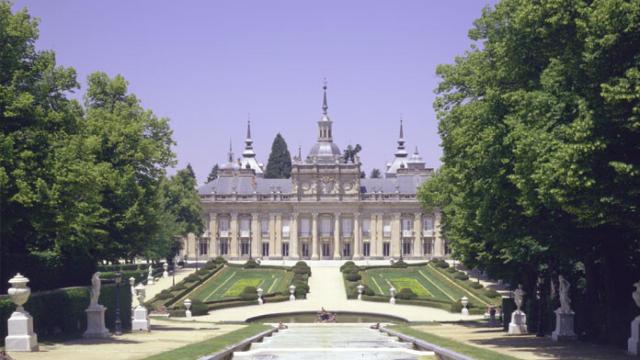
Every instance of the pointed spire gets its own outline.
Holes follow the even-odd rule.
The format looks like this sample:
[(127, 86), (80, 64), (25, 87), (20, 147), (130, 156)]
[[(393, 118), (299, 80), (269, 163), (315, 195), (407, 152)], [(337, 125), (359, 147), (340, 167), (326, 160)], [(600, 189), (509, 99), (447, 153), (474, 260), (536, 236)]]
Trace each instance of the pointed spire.
[(251, 116), (249, 112), (248, 116), (247, 127), (247, 134), (246, 138), (249, 139), (251, 139)]
[(401, 114), (400, 121), (400, 135), (399, 137), (400, 139), (404, 139), (403, 126), (403, 119)]
[(323, 98), (323, 105), (322, 107), (323, 111), (323, 115), (327, 115), (328, 113), (327, 94), (326, 89), (327, 91), (327, 81), (325, 77), (324, 81), (323, 90), (324, 91)]
[(230, 164), (234, 162), (233, 158), (232, 143), (232, 139), (230, 138), (229, 146), (228, 161)]
[(415, 146), (414, 154), (418, 155), (419, 154), (418, 149), (418, 148), (419, 147)]
[(301, 147), (299, 144), (298, 149), (298, 159), (302, 160), (300, 159), (302, 159), (301, 152)]

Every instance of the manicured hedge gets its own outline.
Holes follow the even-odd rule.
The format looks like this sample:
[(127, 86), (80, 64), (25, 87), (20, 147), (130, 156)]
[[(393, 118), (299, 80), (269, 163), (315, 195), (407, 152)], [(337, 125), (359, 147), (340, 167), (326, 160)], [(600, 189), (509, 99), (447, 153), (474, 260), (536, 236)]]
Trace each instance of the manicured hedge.
[[(88, 287), (73, 287), (41, 292), (33, 293), (24, 307), (26, 311), (30, 313), (34, 320), (34, 330), (40, 339), (46, 339), (60, 333), (80, 337), (86, 329), (86, 315), (85, 310), (89, 304), (90, 296)], [(115, 322), (116, 292), (116, 285), (102, 285), (99, 303), (107, 307), (105, 318), (107, 328), (113, 331)], [(128, 284), (120, 287), (120, 316), (123, 330), (129, 330), (131, 326), (131, 292)], [(0, 344), (4, 345), (4, 339), (7, 335), (7, 320), (16, 308), (7, 296), (2, 296), (0, 300)]]

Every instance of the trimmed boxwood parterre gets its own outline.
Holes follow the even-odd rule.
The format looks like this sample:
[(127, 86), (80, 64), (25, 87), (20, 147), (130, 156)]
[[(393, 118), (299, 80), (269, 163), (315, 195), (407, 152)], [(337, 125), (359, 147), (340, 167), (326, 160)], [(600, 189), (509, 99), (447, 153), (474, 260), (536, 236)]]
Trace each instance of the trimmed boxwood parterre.
[[(44, 340), (53, 338), (59, 334), (65, 334), (65, 337), (81, 337), (86, 328), (86, 315), (85, 310), (88, 306), (90, 300), (89, 287), (73, 287), (33, 293), (24, 307), (34, 319), (34, 330), (40, 339)], [(115, 322), (116, 288), (114, 284), (103, 284), (98, 302), (106, 307), (105, 320), (107, 328), (113, 331)], [(130, 289), (128, 283), (120, 287), (120, 316), (123, 329), (127, 330), (131, 329), (131, 306), (132, 302)], [(7, 320), (15, 308), (8, 296), (0, 296), (0, 345), (4, 346), (4, 340), (7, 335)]]
[[(458, 284), (457, 292), (467, 293), (470, 300), (468, 307), (471, 313), (482, 314), (487, 303), (496, 303), (495, 298), (500, 296), (496, 291), (489, 289), (482, 289), (482, 285), (468, 280), (468, 276), (464, 273), (452, 268), (443, 259), (435, 259), (428, 263), (404, 264), (397, 265), (400, 261), (392, 265), (382, 266), (357, 266), (354, 262), (349, 261), (342, 265), (340, 269), (342, 271), (348, 299), (357, 299), (357, 287), (361, 282), (365, 287), (363, 293), (363, 300), (382, 302), (390, 301), (388, 293), (381, 294), (371, 289), (371, 280), (367, 270), (380, 269), (389, 269), (389, 271), (404, 271), (401, 269), (408, 269), (425, 266), (436, 272), (433, 276), (441, 275), (448, 278), (454, 284)], [(459, 299), (428, 297), (418, 296), (411, 288), (397, 288), (396, 302), (400, 304), (406, 304), (428, 306), (439, 308), (453, 312), (459, 312), (462, 308)], [(387, 292), (386, 285), (383, 290)], [(445, 282), (448, 280), (440, 279)]]
[[(228, 263), (224, 258), (219, 257), (208, 262), (198, 271), (188, 276), (171, 288), (164, 290), (147, 302), (148, 306), (154, 309), (161, 307), (167, 308), (171, 316), (178, 317), (185, 315), (185, 309), (182, 300), (206, 281), (226, 267), (230, 267), (250, 269), (269, 269), (290, 271), (292, 275), (290, 284), (296, 285), (295, 294), (297, 298), (304, 298), (309, 291), (308, 279), (311, 275), (311, 268), (303, 261), (297, 262), (293, 267), (273, 266), (261, 265), (252, 260), (242, 265)], [(239, 297), (203, 302), (198, 299), (190, 299), (192, 303), (191, 310), (193, 316), (206, 314), (208, 310), (212, 310), (238, 306), (255, 305), (257, 296), (255, 287), (244, 288)], [(288, 289), (279, 293), (267, 294), (263, 295), (263, 301), (268, 302), (288, 301), (289, 296)]]

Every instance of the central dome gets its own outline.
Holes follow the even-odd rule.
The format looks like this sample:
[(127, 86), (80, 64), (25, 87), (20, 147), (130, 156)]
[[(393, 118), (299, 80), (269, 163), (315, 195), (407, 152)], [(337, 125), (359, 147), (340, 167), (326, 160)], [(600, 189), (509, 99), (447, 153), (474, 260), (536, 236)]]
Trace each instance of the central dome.
[(334, 163), (341, 156), (341, 152), (338, 146), (332, 142), (317, 142), (311, 149), (307, 158), (313, 162), (326, 163)]

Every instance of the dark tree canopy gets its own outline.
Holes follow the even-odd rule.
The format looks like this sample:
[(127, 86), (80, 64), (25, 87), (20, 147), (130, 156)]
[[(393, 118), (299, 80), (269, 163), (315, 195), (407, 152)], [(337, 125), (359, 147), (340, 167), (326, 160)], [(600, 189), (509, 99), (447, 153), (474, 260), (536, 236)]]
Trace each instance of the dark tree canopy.
[[(195, 172), (192, 167), (190, 163), (188, 163), (186, 168), (185, 169), (188, 173), (194, 180), (196, 179), (196, 175)], [(197, 184), (197, 179), (196, 182)]]
[(560, 273), (571, 280), (576, 313), (584, 314), (577, 330), (586, 338), (620, 344), (627, 336), (625, 326), (631, 320), (630, 301), (631, 284), (640, 278), (640, 130), (640, 32), (639, 1), (604, 0), (600, 1), (561, 0), (557, 1), (502, 0), (494, 6), (486, 8), (469, 33), (470, 39), (479, 43), (452, 64), (438, 66), (437, 73), (442, 78), (435, 103), (443, 149), (443, 167), (421, 190), (420, 196), (425, 206), (442, 208), (444, 231), (456, 256), (468, 266), (480, 268), (513, 284), (523, 283), (531, 295), (539, 279), (545, 282), (544, 290)]
[(206, 180), (206, 183), (208, 183), (218, 178), (219, 165), (217, 164), (215, 164), (212, 168)]
[(287, 145), (283, 137), (278, 132), (273, 142), (265, 173), (265, 178), (290, 178), (292, 165), (291, 158)]
[(381, 178), (381, 171), (379, 169), (375, 168), (373, 168), (370, 174), (370, 178), (374, 179), (377, 178)]

